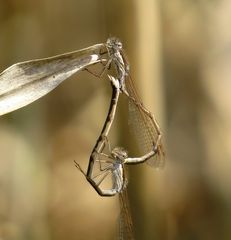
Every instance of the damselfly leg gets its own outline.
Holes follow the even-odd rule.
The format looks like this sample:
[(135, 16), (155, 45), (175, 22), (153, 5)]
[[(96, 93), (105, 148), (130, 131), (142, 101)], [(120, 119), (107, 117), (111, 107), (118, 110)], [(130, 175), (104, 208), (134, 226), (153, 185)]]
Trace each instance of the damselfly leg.
[[(75, 165), (82, 173), (88, 181), (101, 196), (112, 196), (122, 191), (126, 186), (127, 182), (124, 175), (124, 168), (123, 163), (127, 156), (127, 152), (121, 148), (117, 147), (112, 150), (110, 154), (102, 153), (94, 153), (94, 168), (91, 173), (91, 177), (88, 176), (82, 169), (79, 164), (75, 160)], [(106, 190), (105, 186), (108, 186)]]

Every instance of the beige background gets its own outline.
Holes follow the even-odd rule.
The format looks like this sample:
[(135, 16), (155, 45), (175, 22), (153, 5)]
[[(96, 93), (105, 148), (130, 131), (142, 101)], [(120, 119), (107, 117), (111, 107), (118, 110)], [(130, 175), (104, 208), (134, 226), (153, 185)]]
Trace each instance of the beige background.
[[(82, 48), (106, 41), (109, 36), (117, 36), (123, 41), (131, 66), (131, 72), (139, 92), (146, 106), (154, 113), (162, 128), (167, 156), (164, 171), (156, 171), (146, 166), (130, 166), (129, 189), (136, 239), (184, 240), (189, 239), (231, 239), (230, 225), (231, 141), (230, 127), (231, 115), (230, 99), (231, 79), (231, 40), (230, 21), (231, 3), (227, 0), (215, 1), (165, 0), (161, 1), (149, 0), (142, 1), (136, 0), (64, 0), (6, 0), (0, 2), (0, 71), (14, 63), (31, 59), (46, 57)], [(38, 239), (51, 240), (63, 239), (115, 239), (119, 209), (117, 198), (103, 198), (98, 196), (94, 190), (74, 166), (73, 160), (77, 160), (83, 166), (87, 166), (88, 158), (101, 129), (109, 103), (110, 89), (107, 81), (98, 79), (83, 71), (64, 83), (51, 93), (30, 105), (0, 118), (0, 240)], [(123, 116), (126, 112), (126, 105), (121, 105), (111, 138), (114, 143), (125, 145), (131, 148), (135, 146), (133, 140), (123, 135), (123, 129), (128, 128)]]

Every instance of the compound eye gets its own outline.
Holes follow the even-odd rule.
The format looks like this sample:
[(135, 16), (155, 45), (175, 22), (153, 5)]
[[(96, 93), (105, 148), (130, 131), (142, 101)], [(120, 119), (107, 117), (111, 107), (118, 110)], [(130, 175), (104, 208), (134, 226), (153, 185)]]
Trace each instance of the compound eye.
[(118, 48), (122, 49), (120, 48), (122, 48), (122, 44), (119, 40), (117, 43)]
[(127, 152), (125, 152), (121, 155), (123, 155), (123, 158), (127, 158)]

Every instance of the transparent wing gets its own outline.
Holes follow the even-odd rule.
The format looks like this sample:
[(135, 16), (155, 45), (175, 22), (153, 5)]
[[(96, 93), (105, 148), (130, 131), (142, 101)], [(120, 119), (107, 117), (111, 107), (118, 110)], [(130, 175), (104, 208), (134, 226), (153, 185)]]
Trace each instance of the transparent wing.
[(18, 63), (13, 65), (0, 73), (0, 115), (6, 114), (29, 104), (48, 93), (72, 75), (86, 67), (101, 61), (105, 58), (105, 54), (101, 54), (106, 52), (104, 44), (98, 44), (81, 50), (52, 57)]
[(133, 225), (131, 213), (128, 196), (127, 189), (126, 189), (120, 193), (119, 194), (120, 209), (119, 228), (119, 232), (118, 239), (121, 240), (130, 240), (134, 239), (133, 232)]
[(145, 154), (153, 150), (154, 146), (158, 152), (147, 161), (148, 164), (157, 168), (163, 168), (165, 160), (164, 157), (164, 152), (163, 147), (161, 143), (161, 135), (159, 127), (154, 117), (143, 105), (135, 89), (134, 84), (130, 76), (126, 80), (126, 88), (130, 96), (128, 104), (129, 110), (129, 125), (130, 125), (140, 150), (141, 154)]

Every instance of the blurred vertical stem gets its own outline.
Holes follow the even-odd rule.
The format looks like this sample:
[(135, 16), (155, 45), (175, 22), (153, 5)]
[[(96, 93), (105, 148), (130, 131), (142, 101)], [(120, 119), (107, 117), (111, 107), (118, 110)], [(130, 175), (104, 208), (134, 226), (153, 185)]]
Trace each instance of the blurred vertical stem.
[[(158, 1), (148, 0), (144, 2), (142, 1), (136, 0), (135, 3), (136, 38), (136, 53), (135, 51), (137, 68), (132, 68), (133, 73), (137, 81), (135, 85), (139, 88), (139, 93), (146, 107), (154, 113), (163, 128), (164, 111), (163, 90), (161, 71), (160, 51), (161, 47), (160, 21)], [(139, 201), (138, 205), (141, 209), (142, 216), (142, 220), (138, 220), (143, 224), (137, 224), (138, 229), (137, 234), (138, 239), (153, 239), (158, 235), (155, 222), (158, 222), (155, 206), (156, 196), (155, 172), (149, 170), (142, 173), (141, 179), (135, 178), (137, 182), (135, 182), (136, 186), (139, 186), (139, 191), (136, 192), (139, 194)]]

